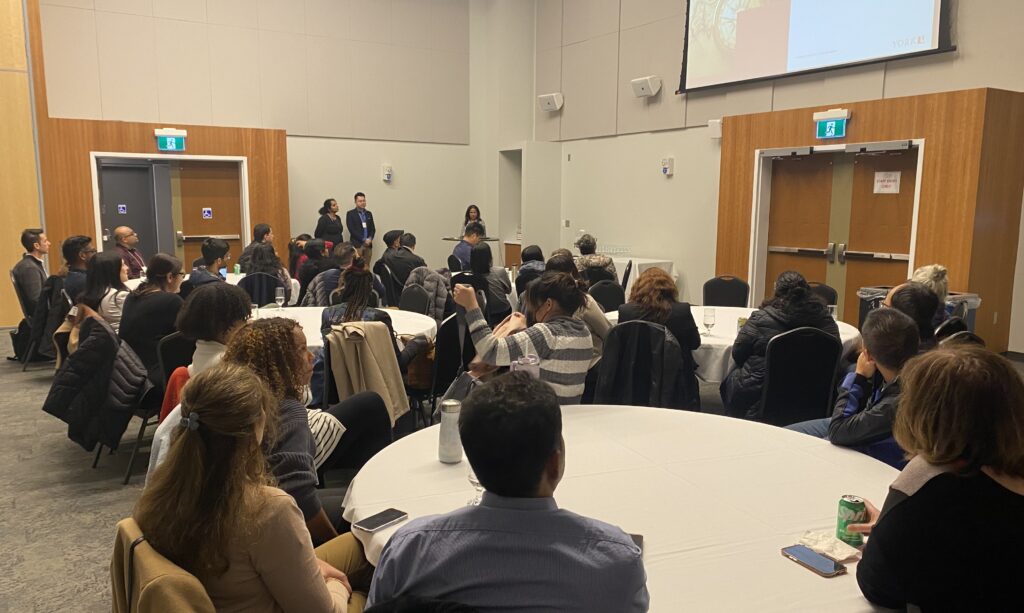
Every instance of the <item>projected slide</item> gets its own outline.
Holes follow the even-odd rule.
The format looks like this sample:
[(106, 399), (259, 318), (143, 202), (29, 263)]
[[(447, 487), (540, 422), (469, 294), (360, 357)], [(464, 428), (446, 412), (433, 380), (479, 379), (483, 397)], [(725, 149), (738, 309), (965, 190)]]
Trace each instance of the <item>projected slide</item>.
[(941, 0), (690, 0), (684, 89), (691, 89), (922, 52), (938, 49)]

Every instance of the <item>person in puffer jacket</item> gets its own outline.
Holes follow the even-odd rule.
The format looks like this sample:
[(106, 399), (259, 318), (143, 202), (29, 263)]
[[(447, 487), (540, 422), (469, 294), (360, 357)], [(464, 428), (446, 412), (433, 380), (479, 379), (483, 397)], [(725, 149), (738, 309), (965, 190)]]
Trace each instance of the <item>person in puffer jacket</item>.
[(785, 271), (776, 280), (774, 295), (763, 303), (760, 309), (753, 313), (738, 334), (732, 350), (735, 366), (719, 387), (727, 415), (757, 420), (761, 417), (760, 403), (766, 370), (766, 354), (768, 342), (777, 335), (799, 327), (816, 327), (840, 340), (838, 327), (835, 321), (828, 313), (824, 302), (812, 294), (810, 287), (802, 275), (794, 271)]
[(602, 280), (617, 280), (616, 268), (611, 257), (596, 253), (596, 238), (589, 234), (584, 234), (576, 241), (575, 245), (579, 250), (581, 255), (575, 258), (575, 263), (582, 277), (591, 285)]

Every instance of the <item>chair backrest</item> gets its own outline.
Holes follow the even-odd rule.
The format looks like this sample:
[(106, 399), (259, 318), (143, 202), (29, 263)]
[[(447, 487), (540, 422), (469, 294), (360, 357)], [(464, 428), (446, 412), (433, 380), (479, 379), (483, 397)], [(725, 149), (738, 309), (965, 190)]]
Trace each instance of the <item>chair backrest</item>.
[(625, 293), (623, 287), (616, 282), (609, 280), (605, 280), (597, 283), (590, 287), (589, 293), (600, 306), (604, 312), (615, 312), (625, 301)]
[(604, 355), (600, 364), (594, 400), (596, 404), (614, 404), (668, 407), (676, 404), (674, 397), (680, 381), (679, 377), (683, 362), (680, 347), (672, 334), (663, 325), (641, 320), (634, 320), (613, 326), (604, 343)]
[(951, 316), (936, 328), (934, 335), (937, 340), (941, 342), (942, 340), (960, 332), (968, 331), (968, 326), (961, 317), (955, 316)]
[(385, 296), (388, 306), (399, 306), (400, 298), (404, 288), (397, 282), (394, 275), (381, 258), (374, 267), (376, 273), (379, 275), (381, 283), (385, 289)]
[(215, 613), (215, 608), (201, 582), (194, 576), (172, 562), (158, 552), (146, 541), (134, 519), (128, 518), (118, 523), (110, 569), (112, 593), (112, 612), (117, 613), (145, 613), (163, 611), (190, 611), (200, 613)]
[(633, 261), (629, 260), (627, 264), (623, 273), (621, 286), (625, 290), (628, 286), (629, 277), (630, 277), (633, 266)]
[(761, 400), (763, 421), (774, 425), (783, 426), (807, 420), (826, 417), (830, 414), (838, 367), (842, 352), (842, 343), (835, 337), (819, 329), (811, 327), (800, 327), (778, 335), (769, 341), (766, 353), (766, 371)]
[(68, 344), (70, 339), (70, 331), (58, 331), (53, 334), (53, 342), (58, 351), (59, 357), (59, 363), (63, 363), (67, 358), (69, 354)]
[(968, 330), (964, 330), (954, 333), (939, 342), (943, 345), (961, 343), (970, 343), (985, 347), (986, 343), (981, 337)]
[(452, 273), (459, 272), (463, 270), (461, 260), (453, 254), (450, 254), (447, 259), (447, 264), (449, 269)]
[(251, 298), (253, 303), (260, 305), (271, 304), (275, 302), (275, 293), (277, 288), (284, 288), (284, 283), (279, 277), (270, 274), (257, 272), (248, 274), (239, 281), (238, 286), (244, 290)]
[(703, 302), (705, 306), (744, 307), (748, 306), (749, 292), (749, 285), (741, 278), (724, 275), (709, 279), (703, 286)]
[(31, 320), (33, 313), (30, 312), (29, 307), (29, 302), (24, 293), (24, 289), (17, 281), (13, 270), (11, 270), (10, 275), (11, 281), (15, 291), (23, 316), (27, 319)]
[(159, 364), (165, 385), (174, 370), (179, 367), (191, 364), (196, 345), (195, 341), (186, 337), (179, 332), (174, 332), (160, 339), (157, 349)]
[(403, 289), (398, 304), (400, 310), (408, 311), (426, 315), (430, 312), (432, 304), (431, 298), (423, 287), (416, 285), (409, 285)]
[(616, 282), (615, 275), (606, 268), (594, 266), (596, 267), (587, 267), (582, 271), (581, 275), (591, 286), (601, 282), (606, 281)]
[(522, 295), (526, 290), (529, 284), (540, 277), (541, 273), (535, 270), (530, 270), (524, 271), (520, 270), (515, 279), (515, 289), (517, 296)]
[(435, 359), (431, 395), (435, 396), (444, 392), (464, 369), (463, 350), (463, 341), (460, 334), (458, 315), (452, 314), (442, 322), (435, 337)]
[(181, 284), (179, 290), (179, 295), (183, 300), (187, 299), (188, 295), (195, 289), (195, 287), (191, 280), (184, 280)]
[(968, 304), (964, 301), (960, 301), (962, 302), (957, 303), (952, 312), (952, 316), (957, 317), (965, 320), (967, 312)]
[(838, 305), (838, 291), (826, 284), (820, 282), (810, 281), (808, 283), (811, 289), (811, 293), (819, 297), (824, 301), (826, 305)]

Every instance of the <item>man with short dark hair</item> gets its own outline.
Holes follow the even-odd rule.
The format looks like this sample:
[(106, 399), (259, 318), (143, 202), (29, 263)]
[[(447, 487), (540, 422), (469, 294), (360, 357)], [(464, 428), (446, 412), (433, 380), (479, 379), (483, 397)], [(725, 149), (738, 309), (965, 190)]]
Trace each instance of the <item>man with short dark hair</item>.
[(86, 270), (88, 262), (94, 257), (97, 251), (93, 245), (91, 238), (83, 235), (74, 235), (64, 240), (61, 247), (63, 257), (67, 267), (67, 275), (64, 281), (63, 289), (72, 303), (76, 302), (79, 294), (84, 290), (86, 282)]
[(146, 267), (144, 256), (135, 248), (139, 241), (139, 236), (132, 228), (125, 226), (121, 226), (114, 229), (115, 246), (128, 269), (128, 279), (137, 279), (141, 277), (143, 269)]
[(274, 236), (271, 228), (268, 224), (260, 223), (255, 226), (253, 230), (253, 239), (251, 243), (247, 245), (238, 259), (239, 266), (242, 273), (248, 274), (250, 270), (252, 254), (256, 246), (265, 243), (272, 243)]
[(565, 469), (565, 450), (560, 406), (551, 386), (520, 371), (501, 376), (473, 391), (463, 405), (459, 420), (460, 434), (468, 461), (485, 490), (479, 506), (467, 506), (444, 515), (417, 518), (399, 529), (386, 545), (375, 570), (367, 607), (403, 594), (449, 601), (485, 609), (574, 612), (613, 611), (617, 613), (648, 610), (649, 598), (641, 552), (628, 535), (617, 527), (557, 508), (553, 495)]
[(482, 225), (476, 222), (472, 222), (466, 225), (463, 238), (453, 249), (453, 253), (462, 265), (462, 270), (466, 271), (470, 270), (470, 256), (473, 247), (480, 243), (484, 236), (484, 230)]
[(225, 240), (216, 238), (207, 238), (203, 243), (201, 248), (204, 265), (194, 268), (188, 279), (195, 288), (207, 283), (225, 280), (219, 274), (220, 268), (224, 267), (230, 259), (230, 246)]
[(30, 317), (34, 313), (36, 304), (47, 276), (43, 259), (48, 252), (51, 244), (42, 228), (31, 228), (22, 231), (20, 241), (25, 250), (22, 258), (16, 263), (11, 272), (15, 283), (25, 303), (27, 311), (26, 316)]
[(368, 263), (372, 261), (372, 246), (375, 235), (375, 226), (372, 213), (366, 209), (367, 204), (365, 193), (357, 192), (354, 196), (355, 207), (347, 213), (345, 224), (348, 228), (350, 233), (350, 241), (355, 248), (360, 249), (362, 258)]
[(382, 258), (400, 287), (404, 287), (409, 276), (414, 269), (426, 265), (425, 260), (414, 253), (416, 242), (415, 236), (410, 233), (402, 233), (396, 242), (398, 246), (394, 249), (389, 249)]
[[(790, 425), (789, 429), (829, 440), (836, 445), (854, 448), (899, 468), (907, 462), (891, 434), (900, 394), (899, 374), (906, 362), (918, 353), (919, 343), (917, 324), (907, 315), (895, 309), (874, 309), (865, 320), (862, 330), (863, 348), (858, 359), (855, 372), (847, 374), (840, 386), (841, 390), (835, 403), (832, 417), (807, 421)], [(883, 382), (876, 390), (873, 385), (876, 372), (880, 374)]]

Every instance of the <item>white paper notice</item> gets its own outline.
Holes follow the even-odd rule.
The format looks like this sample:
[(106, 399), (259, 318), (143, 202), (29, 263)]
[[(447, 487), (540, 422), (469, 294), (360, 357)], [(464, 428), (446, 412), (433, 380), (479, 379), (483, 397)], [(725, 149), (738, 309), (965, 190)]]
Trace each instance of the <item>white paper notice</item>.
[(874, 194), (900, 194), (900, 187), (901, 171), (891, 171), (889, 172), (874, 172)]

